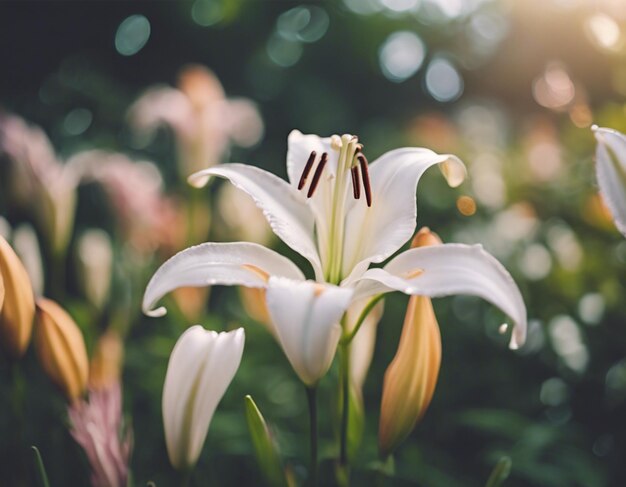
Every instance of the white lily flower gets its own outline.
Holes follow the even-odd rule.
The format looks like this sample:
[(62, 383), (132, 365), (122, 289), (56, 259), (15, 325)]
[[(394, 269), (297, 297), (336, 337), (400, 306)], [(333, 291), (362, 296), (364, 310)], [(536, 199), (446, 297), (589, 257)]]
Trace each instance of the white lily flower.
[(205, 330), (197, 324), (185, 331), (178, 340), (170, 356), (164, 385), (162, 405), (166, 443), (169, 457), (173, 466), (178, 469), (188, 469), (194, 466), (200, 454), (215, 410), (240, 365), (245, 339), (243, 328), (228, 332), (219, 333)]
[[(437, 154), (424, 148), (403, 148), (386, 153), (369, 166), (357, 138), (350, 135), (322, 138), (292, 130), (288, 142), (287, 167), (290, 183), (259, 168), (242, 164), (223, 164), (201, 171), (190, 177), (191, 184), (202, 187), (213, 176), (224, 177), (249, 195), (262, 210), (272, 229), (286, 244), (309, 260), (315, 272), (316, 280), (307, 282), (309, 287), (323, 286), (324, 293), (336, 294), (341, 289), (349, 290), (350, 298), (343, 294), (332, 302), (345, 302), (344, 312), (354, 301), (395, 290), (432, 297), (462, 294), (479, 296), (494, 304), (511, 317), (515, 324), (510, 348), (516, 348), (524, 342), (526, 333), (526, 310), (519, 290), (504, 267), (478, 245), (446, 244), (433, 248), (411, 249), (393, 258), (384, 268), (368, 269), (370, 264), (383, 262), (412, 237), (416, 226), (416, 187), (421, 176), (429, 166), (438, 165), (451, 186), (458, 186), (465, 177), (465, 167), (457, 157)], [(301, 296), (302, 302), (285, 292), (282, 301), (278, 296), (282, 293), (272, 290), (286, 279), (304, 282), (304, 276), (295, 264), (276, 252), (256, 244), (237, 242), (233, 243), (207, 243), (182, 251), (163, 264), (148, 284), (144, 297), (143, 310), (147, 315), (158, 316), (165, 314), (164, 307), (153, 309), (158, 300), (172, 290), (182, 286), (237, 285), (264, 289), (275, 296), (271, 302), (276, 337), (291, 336), (298, 327), (296, 308), (311, 305)], [(341, 315), (324, 309), (319, 316), (306, 323), (331, 331)], [(336, 341), (327, 339), (325, 352), (317, 351), (318, 371), (324, 370), (327, 357), (335, 355)], [(291, 363), (306, 383), (312, 377), (298, 369), (303, 358), (293, 355), (294, 346), (289, 352), (283, 339), (279, 338)]]
[(626, 237), (626, 135), (612, 129), (593, 126), (593, 130), (598, 143), (596, 151), (596, 173), (601, 195), (612, 215), (616, 226), (621, 233)]

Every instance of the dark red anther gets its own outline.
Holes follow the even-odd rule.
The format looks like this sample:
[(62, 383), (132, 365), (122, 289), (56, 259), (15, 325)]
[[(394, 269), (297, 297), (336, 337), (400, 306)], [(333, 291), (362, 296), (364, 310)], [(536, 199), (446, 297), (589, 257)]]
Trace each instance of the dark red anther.
[(357, 157), (359, 161), (360, 165), (362, 178), (366, 200), (368, 208), (372, 206), (372, 198), (368, 167), (368, 163), (366, 157), (361, 152)]
[(317, 187), (328, 158), (328, 153), (324, 152), (321, 157), (320, 163), (318, 165), (315, 172), (309, 189), (307, 194), (307, 198), (311, 198), (313, 195)]
[(301, 190), (304, 186), (311, 170), (316, 156), (316, 152), (312, 151), (306, 163), (298, 184), (298, 190)]
[(360, 185), (359, 170), (358, 166), (355, 166), (351, 168), (352, 181), (353, 189), (353, 194), (355, 199), (360, 199)]

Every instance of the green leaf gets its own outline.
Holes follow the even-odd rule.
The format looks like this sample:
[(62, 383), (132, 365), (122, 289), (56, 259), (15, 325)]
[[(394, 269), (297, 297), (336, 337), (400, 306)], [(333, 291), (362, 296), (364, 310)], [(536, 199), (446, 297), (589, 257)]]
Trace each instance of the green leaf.
[(265, 479), (268, 484), (273, 487), (288, 487), (288, 485), (280, 458), (278, 452), (266, 423), (260, 411), (250, 395), (245, 396), (246, 412), (246, 416), (248, 427), (254, 448), (258, 464)]
[(485, 487), (500, 487), (507, 478), (509, 477), (512, 465), (512, 462), (510, 458), (505, 456), (500, 459), (494, 468), (487, 482)]
[(50, 484), (48, 478), (42, 458), (40, 453), (37, 447), (31, 446), (34, 454), (35, 460), (35, 465), (37, 472), (38, 482), (41, 487), (50, 487)]

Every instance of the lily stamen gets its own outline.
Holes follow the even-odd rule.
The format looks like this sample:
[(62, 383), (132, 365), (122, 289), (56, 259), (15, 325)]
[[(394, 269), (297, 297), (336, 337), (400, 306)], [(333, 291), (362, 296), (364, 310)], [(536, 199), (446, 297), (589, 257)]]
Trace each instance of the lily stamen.
[(370, 208), (372, 204), (372, 195), (370, 181), (369, 177), (368, 164), (367, 160), (364, 154), (360, 153), (357, 155), (360, 165), (361, 173), (364, 189), (367, 205)]
[(318, 165), (316, 169), (310, 186), (307, 194), (307, 198), (311, 198), (313, 195), (317, 187), (323, 171), (328, 159), (328, 155), (325, 151), (321, 157), (320, 163)]
[(358, 166), (353, 166), (351, 169), (352, 180), (353, 190), (353, 194), (355, 199), (360, 199), (360, 183), (359, 176), (360, 178)]
[(306, 181), (314, 163), (316, 155), (316, 151), (312, 151), (308, 159), (301, 176), (298, 185), (298, 190), (302, 189), (306, 183)]

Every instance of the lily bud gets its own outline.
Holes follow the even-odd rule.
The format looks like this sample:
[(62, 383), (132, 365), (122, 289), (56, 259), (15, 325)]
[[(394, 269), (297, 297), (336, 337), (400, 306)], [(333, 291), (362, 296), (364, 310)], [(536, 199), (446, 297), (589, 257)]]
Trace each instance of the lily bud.
[(113, 251), (110, 238), (107, 233), (99, 229), (90, 229), (81, 235), (78, 241), (78, 253), (77, 266), (79, 270), (79, 278), (83, 291), (89, 302), (99, 309), (103, 308), (109, 294), (111, 279), (113, 259)]
[(0, 269), (4, 290), (4, 302), (0, 310), (0, 343), (7, 353), (17, 359), (23, 355), (30, 341), (34, 314), (34, 298), (31, 283), (26, 269), (6, 240), (0, 236)]
[[(441, 336), (430, 298), (423, 296), (412, 296), (409, 301), (397, 352), (384, 377), (379, 428), (379, 450), (382, 457), (387, 457), (410, 433), (416, 424), (423, 416), (432, 398), (435, 389), (441, 361)], [(439, 237), (427, 228), (422, 228), (413, 239), (412, 246), (436, 245), (441, 243)]]
[(241, 286), (239, 288), (239, 294), (241, 302), (246, 313), (249, 316), (254, 320), (262, 324), (274, 335), (274, 332), (266, 302), (266, 290), (263, 288), (252, 288)]
[(0, 275), (0, 312), (2, 309), (2, 307), (4, 303), (5, 292), (4, 283), (1, 272)]
[(110, 328), (98, 340), (95, 346), (89, 369), (89, 382), (90, 390), (101, 390), (106, 389), (120, 382), (121, 370), (124, 352), (122, 340), (118, 332)]
[(62, 390), (69, 402), (75, 402), (85, 391), (87, 384), (89, 364), (85, 345), (82, 334), (76, 323), (68, 313), (55, 302), (48, 299), (42, 298), (37, 301), (37, 320), (35, 332), (35, 345), (39, 360), (42, 367), (50, 379)]
[(12, 239), (13, 247), (28, 273), (34, 294), (38, 296), (43, 294), (44, 284), (44, 274), (40, 248), (37, 236), (34, 229), (29, 224), (22, 224), (14, 230)]
[(443, 243), (439, 236), (435, 233), (431, 231), (428, 227), (422, 227), (415, 235), (412, 240), (411, 244), (411, 248), (424, 247), (428, 246), (439, 245)]
[(170, 462), (174, 468), (182, 470), (189, 469), (195, 465), (201, 452), (212, 417), (217, 406), (238, 369), (243, 351), (245, 336), (242, 328), (229, 332), (219, 333), (205, 330), (197, 324), (184, 332), (175, 345), (169, 360), (163, 391), (162, 407), (166, 442)]

